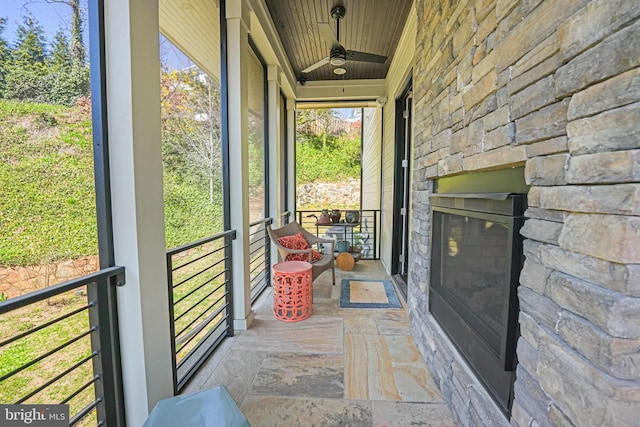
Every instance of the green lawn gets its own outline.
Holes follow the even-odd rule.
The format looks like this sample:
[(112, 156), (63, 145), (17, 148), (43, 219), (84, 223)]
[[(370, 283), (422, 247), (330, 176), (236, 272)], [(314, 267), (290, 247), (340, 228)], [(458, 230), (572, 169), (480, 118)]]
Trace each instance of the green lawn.
[[(85, 310), (54, 324), (32, 333), (8, 345), (0, 347), (0, 377), (13, 371), (87, 331), (89, 327), (89, 313)], [(86, 336), (49, 356), (0, 383), (0, 403), (15, 403), (91, 354), (90, 336)], [(0, 324), (0, 336), (3, 340), (31, 330), (48, 321), (88, 305), (85, 295), (75, 295), (73, 291), (3, 315)], [(60, 403), (93, 378), (93, 368), (91, 359), (25, 401), (23, 403)], [(89, 387), (68, 401), (71, 416), (95, 399), (93, 387)], [(95, 414), (91, 414), (81, 423), (85, 425), (95, 425)]]

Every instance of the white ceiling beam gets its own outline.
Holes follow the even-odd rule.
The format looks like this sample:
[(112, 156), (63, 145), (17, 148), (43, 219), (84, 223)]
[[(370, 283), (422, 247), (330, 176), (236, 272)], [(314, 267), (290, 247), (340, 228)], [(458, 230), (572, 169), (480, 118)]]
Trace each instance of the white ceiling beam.
[(306, 82), (305, 85), (298, 84), (296, 87), (296, 97), (297, 101), (324, 101), (347, 100), (374, 100), (385, 95), (385, 80), (381, 79), (366, 79), (364, 80), (336, 80), (314, 81)]

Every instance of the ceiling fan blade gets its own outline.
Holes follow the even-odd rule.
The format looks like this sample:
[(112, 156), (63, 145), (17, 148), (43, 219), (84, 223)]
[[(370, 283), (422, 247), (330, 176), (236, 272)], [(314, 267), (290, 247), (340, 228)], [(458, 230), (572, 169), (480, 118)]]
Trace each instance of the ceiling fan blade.
[(330, 58), (328, 57), (327, 57), (323, 59), (301, 71), (303, 73), (309, 73), (314, 70), (328, 63), (329, 63)]
[(388, 57), (379, 55), (363, 52), (347, 50), (347, 60), (367, 62), (378, 63), (384, 63)]
[(327, 23), (318, 23), (318, 28), (321, 34), (325, 39), (328, 45), (332, 48), (341, 45), (333, 32), (330, 25)]

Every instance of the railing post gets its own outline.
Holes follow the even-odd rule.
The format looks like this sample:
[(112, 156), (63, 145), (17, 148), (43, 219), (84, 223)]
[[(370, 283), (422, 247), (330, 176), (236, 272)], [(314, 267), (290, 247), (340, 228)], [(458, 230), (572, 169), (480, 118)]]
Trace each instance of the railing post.
[(273, 219), (271, 218), (266, 222), (265, 222), (263, 231), (264, 233), (265, 259), (265, 274), (266, 288), (271, 284), (271, 264), (272, 266), (271, 257), (271, 242), (267, 230), (267, 226), (273, 224)]
[(379, 256), (378, 251), (378, 244), (377, 240), (378, 228), (378, 211), (374, 209), (374, 259), (378, 259)]
[(97, 327), (97, 333), (91, 335), (92, 349), (98, 349), (99, 354), (93, 361), (94, 375), (101, 379), (95, 383), (96, 398), (102, 396), (103, 400), (96, 408), (98, 420), (105, 420), (107, 426), (120, 426), (125, 424), (124, 401), (120, 360), (120, 346), (119, 342), (116, 291), (116, 286), (124, 284), (124, 272), (117, 275), (101, 278), (95, 282), (87, 285), (87, 294), (89, 302), (95, 303), (89, 310), (90, 327)]
[(233, 259), (232, 242), (237, 237), (235, 232), (231, 235), (227, 235), (224, 242), (225, 246), (225, 290), (227, 294), (228, 303), (227, 322), (227, 337), (234, 336), (234, 318), (233, 309), (234, 305), (233, 298), (234, 300), (233, 283)]
[(166, 256), (167, 276), (168, 289), (169, 307), (170, 329), (172, 374), (173, 378), (174, 395), (178, 395), (177, 361), (176, 363), (176, 347), (175, 324), (174, 299), (173, 288), (173, 269), (172, 254), (168, 253)]

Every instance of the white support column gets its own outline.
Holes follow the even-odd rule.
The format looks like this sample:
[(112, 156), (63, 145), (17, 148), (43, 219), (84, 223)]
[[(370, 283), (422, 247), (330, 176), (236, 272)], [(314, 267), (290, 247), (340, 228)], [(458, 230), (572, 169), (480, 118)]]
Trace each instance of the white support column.
[[(287, 103), (286, 107), (287, 111), (287, 136), (288, 164), (286, 168), (289, 177), (287, 194), (289, 199), (287, 203), (292, 215), (295, 215), (296, 201), (296, 171), (295, 164), (296, 160), (295, 156), (296, 148), (296, 142), (295, 138), (296, 130), (295, 101), (292, 99), (287, 99)], [(290, 219), (292, 220), (296, 220), (295, 216)]]
[(105, 3), (106, 41), (106, 61), (111, 181), (115, 254), (116, 264), (126, 268), (126, 285), (117, 289), (118, 309), (126, 419), (127, 425), (141, 426), (157, 401), (173, 395), (169, 315), (165, 253), (160, 106), (159, 88), (158, 0), (112, 0)]
[(282, 176), (282, 156), (280, 120), (280, 67), (277, 65), (267, 65), (268, 102), (267, 108), (268, 114), (268, 144), (269, 174), (268, 178), (269, 198), (269, 216), (273, 219), (274, 227), (278, 227), (282, 225), (281, 221), (284, 189), (284, 176)]
[(242, 0), (231, 0), (226, 2), (227, 36), (228, 114), (230, 193), (230, 227), (236, 230), (237, 236), (232, 246), (233, 268), (233, 303), (234, 329), (246, 330), (254, 318), (251, 309), (250, 286), (249, 216), (248, 151), (248, 60), (249, 50), (248, 35), (250, 22), (248, 12)]

